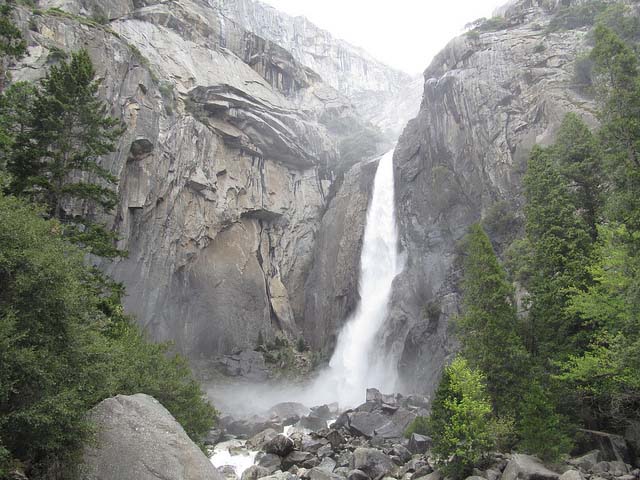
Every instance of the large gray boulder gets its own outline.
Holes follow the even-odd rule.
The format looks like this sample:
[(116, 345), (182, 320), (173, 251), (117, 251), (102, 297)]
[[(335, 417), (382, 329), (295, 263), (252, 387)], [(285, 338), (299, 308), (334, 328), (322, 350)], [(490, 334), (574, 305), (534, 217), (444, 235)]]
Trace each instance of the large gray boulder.
[(144, 394), (137, 394), (130, 396), (119, 395), (105, 400), (91, 410), (90, 419), (97, 425), (97, 436), (95, 444), (87, 447), (84, 452), (82, 464), (80, 468), (80, 480), (223, 480), (222, 476), (213, 466), (203, 452), (199, 449), (169, 412), (156, 399)]
[(558, 480), (560, 475), (545, 467), (538, 459), (532, 456), (521, 454), (515, 454), (509, 462), (502, 475), (501, 480)]
[(353, 470), (359, 470), (363, 472), (373, 479), (380, 478), (392, 473), (396, 468), (389, 456), (386, 455), (379, 450), (372, 448), (357, 448), (355, 451), (350, 465)]

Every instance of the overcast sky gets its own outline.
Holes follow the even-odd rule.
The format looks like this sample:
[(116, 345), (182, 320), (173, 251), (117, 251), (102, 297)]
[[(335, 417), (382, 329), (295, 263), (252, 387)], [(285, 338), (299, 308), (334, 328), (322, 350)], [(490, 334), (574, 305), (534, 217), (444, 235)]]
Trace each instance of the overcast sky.
[(263, 0), (290, 15), (304, 15), (314, 23), (332, 34), (366, 50), (375, 57), (388, 64), (411, 74), (421, 73), (428, 65), (435, 54), (453, 37), (461, 32), (465, 24), (481, 17), (490, 17), (495, 8), (505, 3), (507, 0)]

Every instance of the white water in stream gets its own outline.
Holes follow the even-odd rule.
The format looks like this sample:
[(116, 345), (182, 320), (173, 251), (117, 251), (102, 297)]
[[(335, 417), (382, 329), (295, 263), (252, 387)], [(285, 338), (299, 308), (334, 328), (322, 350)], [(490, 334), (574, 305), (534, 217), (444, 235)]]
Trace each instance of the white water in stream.
[(337, 401), (342, 408), (356, 406), (364, 401), (366, 388), (375, 387), (384, 392), (394, 392), (397, 374), (393, 358), (387, 358), (383, 345), (378, 345), (379, 337), (387, 318), (393, 280), (402, 269), (402, 264), (398, 249), (398, 237), (395, 214), (393, 150), (383, 156), (379, 162), (375, 178), (372, 198), (368, 211), (361, 256), (359, 285), (360, 301), (353, 315), (347, 322), (340, 333), (335, 350), (327, 370), (320, 375), (310, 390), (327, 402)]

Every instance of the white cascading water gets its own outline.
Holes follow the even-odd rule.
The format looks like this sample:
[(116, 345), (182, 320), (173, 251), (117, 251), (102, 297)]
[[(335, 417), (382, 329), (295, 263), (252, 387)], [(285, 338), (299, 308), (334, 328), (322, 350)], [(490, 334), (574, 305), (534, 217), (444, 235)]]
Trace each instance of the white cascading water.
[(366, 388), (375, 387), (384, 392), (393, 392), (397, 377), (397, 372), (392, 360), (386, 357), (383, 346), (375, 345), (387, 317), (393, 281), (402, 268), (398, 247), (398, 237), (396, 225), (392, 150), (380, 159), (374, 182), (373, 195), (368, 211), (361, 256), (359, 285), (360, 301), (354, 314), (347, 322), (340, 333), (335, 350), (327, 370), (320, 375), (311, 391), (329, 401), (338, 401), (342, 408), (356, 406), (364, 401)]

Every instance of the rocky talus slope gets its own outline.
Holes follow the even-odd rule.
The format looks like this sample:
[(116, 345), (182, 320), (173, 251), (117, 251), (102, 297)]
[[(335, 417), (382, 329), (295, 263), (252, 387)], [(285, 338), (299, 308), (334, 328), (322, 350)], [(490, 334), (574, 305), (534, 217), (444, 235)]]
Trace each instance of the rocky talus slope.
[[(240, 480), (254, 480), (262, 477), (271, 480), (373, 480), (377, 479), (426, 480), (443, 480), (442, 475), (437, 470), (431, 450), (432, 441), (429, 437), (414, 433), (405, 439), (402, 432), (416, 415), (423, 414), (429, 402), (425, 397), (418, 396), (384, 395), (374, 389), (368, 389), (366, 397), (367, 401), (353, 410), (344, 412), (327, 428), (327, 420), (335, 416), (334, 405), (324, 405), (310, 409), (295, 403), (278, 404), (263, 415), (243, 420), (223, 418), (221, 428), (211, 440), (219, 448), (225, 447), (239, 456), (246, 448), (257, 452), (255, 464), (242, 473)], [(640, 469), (635, 468), (633, 454), (622, 437), (593, 431), (583, 431), (583, 442), (575, 448), (575, 456), (564, 463), (546, 466), (537, 458), (520, 454), (492, 454), (481, 469), (475, 469), (467, 480), (633, 480), (640, 478)], [(220, 466), (219, 470), (227, 480), (238, 480), (238, 475), (229, 466)], [(289, 427), (288, 437), (280, 433), (285, 425)], [(248, 439), (245, 446), (240, 439)]]
[[(111, 114), (125, 121), (127, 128), (116, 153), (102, 161), (119, 179), (119, 207), (107, 220), (116, 230), (129, 257), (102, 266), (127, 287), (126, 307), (156, 340), (171, 340), (194, 361), (208, 361), (223, 353), (254, 346), (260, 331), (266, 339), (283, 333), (295, 339), (302, 333), (305, 298), (314, 295), (323, 282), (307, 282), (316, 246), (317, 233), (330, 199), (347, 204), (338, 190), (351, 166), (340, 143), (372, 127), (354, 107), (352, 99), (334, 87), (335, 77), (363, 89), (395, 89), (402, 75), (366, 57), (359, 58), (358, 69), (315, 63), (327, 80), (277, 43), (250, 30), (257, 8), (270, 9), (258, 3), (203, 0), (118, 0), (107, 2), (92, 0), (39, 0), (34, 10), (18, 6), (16, 13), (29, 44), (29, 54), (12, 69), (14, 80), (36, 80), (64, 53), (87, 47), (97, 69), (102, 95), (112, 107)], [(350, 162), (364, 159), (358, 148), (375, 152), (377, 145), (351, 143)], [(365, 210), (368, 199), (366, 182), (350, 179), (344, 185), (362, 185), (357, 211)], [(359, 245), (357, 238), (342, 268), (358, 263)], [(273, 13), (281, 27), (293, 29), (299, 20)], [(358, 296), (351, 278), (336, 290), (349, 288), (348, 296)], [(313, 34), (323, 38), (328, 48), (333, 39), (316, 29)], [(244, 14), (251, 5), (254, 15)]]
[[(584, 95), (574, 79), (574, 66), (577, 57), (589, 48), (586, 42), (587, 28), (549, 32), (545, 29), (559, 6), (575, 2), (555, 2), (532, 0), (512, 1), (502, 12), (505, 20), (498, 30), (474, 32), (454, 39), (434, 60), (425, 73), (424, 96), (419, 115), (406, 128), (395, 151), (396, 194), (402, 246), (407, 252), (408, 264), (403, 274), (396, 280), (391, 317), (385, 340), (400, 360), (400, 372), (408, 389), (434, 390), (443, 363), (456, 347), (448, 320), (459, 311), (454, 261), (456, 245), (471, 224), (490, 214), (499, 202), (506, 202), (507, 211), (517, 212), (521, 206), (520, 186), (528, 155), (533, 145), (550, 143), (564, 115), (571, 111), (579, 113), (590, 124), (596, 124), (594, 98)], [(498, 222), (494, 237), (501, 228), (509, 233), (515, 227)]]

